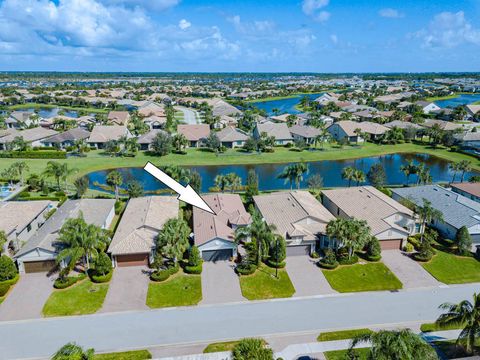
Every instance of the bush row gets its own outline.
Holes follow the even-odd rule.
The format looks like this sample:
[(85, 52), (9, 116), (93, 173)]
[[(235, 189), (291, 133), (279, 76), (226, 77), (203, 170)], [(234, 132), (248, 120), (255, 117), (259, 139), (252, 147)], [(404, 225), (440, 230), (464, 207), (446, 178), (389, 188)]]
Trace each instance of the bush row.
[(66, 159), (66, 153), (62, 151), (2, 151), (0, 154), (0, 158), (13, 158), (34, 159)]
[(188, 274), (201, 274), (202, 272), (202, 263), (198, 264), (200, 265), (194, 266), (186, 265), (184, 268), (184, 272)]
[(110, 272), (104, 275), (98, 275), (94, 273), (89, 274), (90, 279), (95, 283), (105, 283), (110, 281), (112, 277), (113, 273), (113, 271), (110, 271)]
[(151, 280), (154, 281), (159, 282), (167, 280), (170, 276), (178, 272), (179, 270), (179, 266), (177, 262), (174, 266), (171, 266), (165, 269), (160, 269), (154, 272), (150, 275)]
[(255, 264), (249, 263), (242, 263), (238, 265), (237, 265), (235, 271), (240, 275), (248, 275), (252, 274), (256, 271), (257, 267)]
[(59, 289), (65, 289), (86, 278), (86, 274), (80, 274), (77, 276), (70, 276), (60, 277), (55, 280), (54, 284), (54, 288)]
[(274, 268), (284, 268), (286, 265), (286, 261), (276, 262), (270, 259), (267, 259), (266, 263), (269, 267)]
[(18, 280), (19, 278), (19, 274), (17, 273), (15, 277), (12, 279), (0, 282), (0, 297), (4, 296), (9, 290), (11, 286), (15, 284)]

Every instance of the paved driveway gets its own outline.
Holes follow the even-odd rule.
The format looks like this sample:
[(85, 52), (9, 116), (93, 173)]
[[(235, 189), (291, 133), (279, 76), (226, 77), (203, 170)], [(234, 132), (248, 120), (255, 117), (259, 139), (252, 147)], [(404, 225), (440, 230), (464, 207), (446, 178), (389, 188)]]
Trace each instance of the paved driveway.
[(306, 296), (336, 293), (336, 291), (332, 289), (320, 269), (309, 256), (291, 256), (287, 258), (287, 263), (286, 267), (287, 271), (296, 291), (294, 296)]
[(15, 320), (33, 319), (42, 317), (42, 310), (44, 305), (53, 289), (53, 285), (54, 277), (48, 278), (45, 273), (32, 273), (30, 274), (22, 274), (18, 282), (10, 292), (5, 300), (0, 306), (0, 321)]
[(203, 262), (202, 281), (202, 299), (201, 304), (213, 304), (233, 302), (243, 301), (247, 300), (242, 295), (238, 277), (234, 271), (234, 263), (227, 261), (219, 261), (215, 262)]
[(109, 288), (101, 312), (111, 312), (135, 310), (144, 310), (149, 308), (146, 305), (146, 299), (149, 281), (148, 274), (149, 269), (143, 266), (133, 266), (131, 267), (119, 267), (115, 268)]
[(403, 284), (405, 289), (412, 288), (425, 287), (438, 286), (442, 284), (433, 277), (419, 264), (399, 250), (384, 250), (382, 253), (382, 260), (395, 274)]
[(183, 121), (186, 124), (196, 124), (200, 122), (199, 119), (198, 112), (195, 110), (184, 107), (175, 107), (180, 111), (182, 111), (184, 116)]

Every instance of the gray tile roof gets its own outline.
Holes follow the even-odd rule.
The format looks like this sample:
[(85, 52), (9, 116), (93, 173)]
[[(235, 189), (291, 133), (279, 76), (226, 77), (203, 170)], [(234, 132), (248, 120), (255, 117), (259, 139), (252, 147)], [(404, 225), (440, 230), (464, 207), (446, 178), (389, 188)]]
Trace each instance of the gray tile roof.
[(249, 138), (248, 134), (247, 134), (243, 131), (234, 127), (229, 126), (223, 129), (216, 133), (218, 137), (221, 142), (230, 142), (241, 141), (245, 141)]
[(406, 188), (392, 189), (393, 193), (401, 197), (409, 200), (420, 206), (423, 205), (423, 197), (431, 202), (433, 207), (443, 213), (444, 221), (449, 224), (458, 229), (464, 226), (469, 227), (480, 224), (480, 204), (454, 192), (437, 185), (426, 185)]
[(88, 224), (92, 224), (103, 227), (109, 215), (114, 207), (115, 199), (81, 199), (79, 200), (68, 200), (45, 222), (25, 245), (20, 250), (15, 256), (15, 259), (33, 250), (38, 248), (53, 252), (57, 251), (56, 242), (61, 228), (67, 219), (76, 218), (82, 214), (84, 219)]
[(148, 132), (138, 137), (138, 143), (141, 144), (151, 144), (156, 137), (159, 133), (167, 134), (168, 133), (160, 129), (153, 129)]
[(314, 138), (319, 135), (320, 135), (320, 131), (319, 129), (312, 126), (296, 125), (293, 126), (289, 128), (291, 134), (300, 136), (304, 138)]
[(266, 122), (264, 123), (257, 123), (257, 130), (259, 135), (261, 135), (264, 131), (269, 136), (273, 136), (278, 140), (291, 140), (292, 138), (288, 127), (287, 124), (283, 123), (278, 123)]
[(47, 143), (62, 143), (66, 141), (74, 141), (79, 140), (86, 139), (90, 136), (90, 132), (80, 128), (76, 128), (65, 131), (65, 132), (54, 135), (42, 140), (42, 142)]

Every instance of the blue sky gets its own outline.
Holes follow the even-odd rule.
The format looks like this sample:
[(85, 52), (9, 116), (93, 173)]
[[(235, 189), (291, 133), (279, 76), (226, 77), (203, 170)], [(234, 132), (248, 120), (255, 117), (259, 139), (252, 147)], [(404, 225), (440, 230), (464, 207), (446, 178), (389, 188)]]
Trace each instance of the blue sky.
[(204, 0), (0, 0), (0, 70), (65, 71), (157, 71), (214, 72), (227, 71), (276, 72), (411, 72), (438, 71), (480, 71), (480, 0), (433, 1), (419, 0), (388, 1), (366, 0), (256, 0), (234, 1)]

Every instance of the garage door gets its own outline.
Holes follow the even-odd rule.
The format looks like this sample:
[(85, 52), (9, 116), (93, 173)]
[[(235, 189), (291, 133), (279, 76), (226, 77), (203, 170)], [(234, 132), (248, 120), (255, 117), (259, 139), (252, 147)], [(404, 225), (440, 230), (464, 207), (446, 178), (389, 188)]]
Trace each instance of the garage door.
[(56, 264), (55, 260), (49, 260), (45, 261), (24, 262), (24, 268), (26, 273), (47, 272), (48, 272), (53, 269), (56, 265)]
[(224, 249), (220, 250), (214, 250), (202, 251), (202, 257), (204, 261), (210, 261), (229, 260), (233, 255), (233, 250), (231, 249)]
[(380, 241), (380, 245), (382, 250), (389, 250), (400, 249), (402, 241), (401, 239), (397, 239), (395, 240), (384, 240)]
[(309, 245), (298, 245), (296, 246), (287, 246), (286, 251), (286, 255), (289, 256), (294, 256), (309, 255), (311, 246)]
[(130, 254), (128, 255), (118, 255), (116, 256), (117, 266), (121, 267), (136, 266), (147, 266), (148, 264), (148, 259), (149, 255), (147, 254)]

